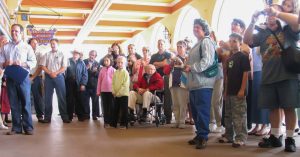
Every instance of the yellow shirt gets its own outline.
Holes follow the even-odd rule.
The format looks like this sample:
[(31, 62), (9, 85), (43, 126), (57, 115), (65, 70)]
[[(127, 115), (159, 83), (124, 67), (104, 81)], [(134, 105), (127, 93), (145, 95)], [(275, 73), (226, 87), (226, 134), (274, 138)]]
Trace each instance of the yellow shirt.
[(127, 96), (129, 95), (129, 88), (130, 80), (129, 73), (124, 69), (119, 69), (117, 70), (116, 70), (113, 76), (112, 85), (112, 94), (116, 96), (116, 97)]

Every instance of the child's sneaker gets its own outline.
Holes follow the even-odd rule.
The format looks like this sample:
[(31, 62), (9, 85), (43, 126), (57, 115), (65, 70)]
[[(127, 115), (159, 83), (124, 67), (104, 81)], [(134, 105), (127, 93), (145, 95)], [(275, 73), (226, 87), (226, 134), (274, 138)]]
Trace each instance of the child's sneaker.
[(221, 126), (219, 127), (218, 127), (211, 132), (215, 133), (221, 133), (226, 129), (222, 126)]
[(179, 129), (185, 129), (186, 127), (184, 123), (180, 124), (178, 126)]
[(233, 143), (233, 141), (228, 139), (225, 137), (220, 137), (218, 140), (219, 143)]
[(295, 141), (293, 138), (289, 137), (288, 136), (285, 140), (285, 152), (296, 152), (296, 148)]
[(245, 146), (245, 142), (238, 140), (236, 141), (235, 141), (232, 143), (232, 147), (237, 148), (242, 147), (240, 146)]
[(210, 132), (214, 132), (214, 131), (217, 127), (218, 126), (214, 123), (210, 123), (209, 126), (209, 128)]
[(277, 147), (281, 147), (282, 145), (282, 135), (277, 138), (273, 135), (271, 134), (269, 138), (263, 138), (261, 142), (259, 142), (258, 146), (262, 148), (268, 148)]
[(0, 130), (8, 130), (8, 127), (7, 127), (3, 124), (0, 125)]
[(179, 128), (179, 124), (177, 123), (173, 124), (172, 123), (171, 128)]

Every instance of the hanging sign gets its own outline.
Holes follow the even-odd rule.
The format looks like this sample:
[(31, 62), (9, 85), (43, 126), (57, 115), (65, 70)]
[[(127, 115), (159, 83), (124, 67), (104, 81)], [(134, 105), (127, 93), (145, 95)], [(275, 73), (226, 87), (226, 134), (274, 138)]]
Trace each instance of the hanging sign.
[(38, 45), (47, 45), (53, 37), (55, 35), (56, 31), (56, 29), (51, 29), (47, 31), (48, 30), (42, 29), (38, 30), (34, 29), (29, 29), (30, 33), (31, 33), (32, 37), (33, 38), (37, 39), (38, 43), (40, 44)]

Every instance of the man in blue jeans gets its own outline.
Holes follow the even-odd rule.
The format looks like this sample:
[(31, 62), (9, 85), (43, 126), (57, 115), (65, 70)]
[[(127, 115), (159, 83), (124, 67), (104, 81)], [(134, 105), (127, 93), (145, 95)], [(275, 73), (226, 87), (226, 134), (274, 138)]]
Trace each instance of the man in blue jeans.
[(43, 80), (42, 79), (42, 69), (40, 65), (40, 62), (42, 58), (42, 54), (36, 50), (38, 42), (37, 39), (33, 38), (31, 38), (30, 40), (29, 38), (28, 44), (32, 47), (36, 57), (37, 62), (36, 67), (34, 67), (31, 71), (30, 78), (32, 81), (31, 90), (33, 98), (33, 102), (35, 109), (36, 113), (36, 117), (40, 123), (43, 118), (45, 105), (44, 104), (43, 96), (42, 91)]
[[(33, 135), (33, 127), (31, 113), (30, 88), (31, 84), (30, 85), (29, 74), (23, 80), (16, 77), (19, 77), (17, 73), (11, 75), (7, 75), (7, 85), (8, 95), (11, 107), (12, 119), (12, 128), (10, 132), (7, 132), (7, 135), (22, 134), (23, 130), (25, 133), (25, 135)], [(36, 60), (35, 55), (32, 48), (26, 43), (22, 39), (24, 28), (19, 24), (13, 24), (11, 27), (11, 31), (12, 41), (7, 44), (1, 49), (0, 60), (0, 68), (11, 68), (13, 65), (17, 70), (24, 71), (24, 70), (28, 71), (36, 65)]]
[(52, 97), (53, 99), (54, 88), (55, 88), (58, 100), (58, 105), (60, 114), (62, 119), (64, 123), (70, 123), (71, 121), (69, 118), (67, 111), (66, 97), (66, 93), (64, 73), (66, 69), (67, 65), (67, 59), (61, 51), (58, 51), (58, 40), (56, 39), (51, 39), (50, 41), (51, 47), (51, 51), (45, 54), (41, 62), (42, 68), (44, 70), (45, 74), (45, 114), (44, 119), (41, 123), (49, 123), (51, 122), (52, 112)]

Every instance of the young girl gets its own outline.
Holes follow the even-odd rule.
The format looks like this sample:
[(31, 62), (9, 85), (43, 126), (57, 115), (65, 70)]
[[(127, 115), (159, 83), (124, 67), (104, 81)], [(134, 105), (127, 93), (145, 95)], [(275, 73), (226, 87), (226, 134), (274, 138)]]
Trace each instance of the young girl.
[(10, 112), (10, 105), (8, 97), (7, 89), (6, 84), (6, 76), (3, 76), (2, 80), (1, 95), (0, 100), (1, 98), (1, 113), (2, 119), (5, 121), (3, 122), (6, 126), (5, 122), (6, 124), (8, 120), (8, 115)]
[(115, 106), (114, 117), (113, 121), (112, 126), (116, 128), (120, 115), (120, 129), (127, 129), (128, 125), (127, 119), (128, 107), (128, 100), (129, 90), (130, 78), (128, 72), (127, 73), (125, 62), (126, 64), (126, 58), (123, 56), (119, 56), (117, 59), (117, 65), (118, 69), (115, 72), (113, 76), (112, 85), (112, 93), (115, 98)]
[(112, 124), (113, 114), (112, 114), (114, 107), (114, 103), (113, 105), (114, 99), (112, 93), (112, 80), (115, 69), (110, 65), (112, 65), (112, 61), (109, 57), (105, 57), (103, 62), (104, 66), (105, 67), (101, 68), (98, 78), (97, 91), (97, 95), (100, 96), (101, 94), (101, 99), (103, 104), (104, 122), (104, 126), (105, 128), (109, 128)]
[(282, 11), (288, 13), (292, 13), (296, 14), (298, 13), (297, 8), (298, 4), (298, 0), (284, 0), (281, 5), (282, 7)]

